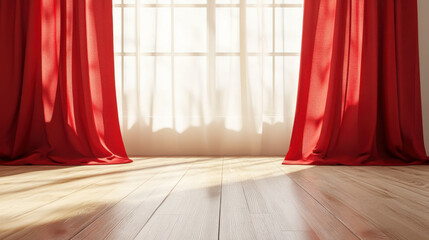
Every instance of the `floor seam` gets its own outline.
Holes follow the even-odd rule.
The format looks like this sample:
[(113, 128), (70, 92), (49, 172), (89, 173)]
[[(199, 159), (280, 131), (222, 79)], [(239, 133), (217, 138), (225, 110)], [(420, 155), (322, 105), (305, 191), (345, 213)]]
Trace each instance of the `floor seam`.
[(220, 188), (220, 192), (219, 209), (219, 213), (218, 230), (218, 240), (220, 240), (221, 223), (221, 217), (222, 203), (222, 199), (223, 183), (223, 179), (224, 163), (224, 159), (222, 156), (222, 162), (221, 177)]

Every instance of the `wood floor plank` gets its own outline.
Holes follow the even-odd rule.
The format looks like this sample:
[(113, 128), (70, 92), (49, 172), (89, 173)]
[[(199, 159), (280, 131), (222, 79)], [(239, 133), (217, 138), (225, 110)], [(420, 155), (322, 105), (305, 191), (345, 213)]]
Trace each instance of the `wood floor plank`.
[[(349, 168), (337, 169), (335, 170), (342, 170), (342, 172), (357, 179), (361, 179), (368, 183), (380, 187), (378, 188), (389, 187), (388, 191), (391, 191), (399, 197), (404, 197), (418, 204), (422, 204), (422, 198), (429, 199), (429, 166), (422, 166), (420, 167), (426, 170), (425, 174), (416, 174), (416, 172), (409, 172), (413, 170), (408, 166), (385, 167), (375, 166), (370, 168), (360, 167), (353, 169)], [(424, 207), (428, 207), (425, 204)]]
[[(159, 162), (149, 162), (143, 161), (140, 163), (135, 163), (134, 168), (122, 171), (119, 171), (112, 168), (110, 172), (105, 172), (99, 176), (104, 179), (84, 188), (80, 190), (41, 207), (33, 211), (0, 225), (0, 239), (67, 239), (73, 236), (83, 228), (93, 221), (105, 211), (117, 203), (117, 202), (160, 171), (165, 167)], [(61, 189), (56, 190), (61, 192)]]
[(158, 215), (154, 215), (147, 224), (146, 226), (145, 224), (145, 229), (139, 233), (136, 237), (136, 239), (153, 240), (173, 239), (177, 239), (172, 234), (173, 229), (179, 218), (179, 215), (164, 215), (160, 214)]
[[(301, 236), (305, 236), (309, 239), (313, 239), (316, 236), (321, 239), (357, 239), (357, 237), (321, 204), (289, 178), (279, 169), (277, 163), (274, 166), (272, 161), (264, 162), (264, 158), (249, 158), (247, 162), (261, 162), (261, 164), (251, 166), (248, 170), (257, 184), (261, 195), (270, 206), (270, 210), (275, 222), (279, 224), (282, 231), (294, 231)], [(269, 232), (276, 232), (277, 228), (272, 228)], [(280, 232), (279, 239), (284, 238)], [(271, 223), (267, 225), (273, 226)]]
[[(0, 177), (4, 177), (9, 176), (18, 175), (20, 174), (27, 173), (44, 169), (52, 168), (52, 166), (30, 166), (32, 165), (24, 166), (6, 166), (0, 165)], [(0, 178), (0, 182), (1, 182), (1, 178)]]
[(302, 231), (282, 231), (282, 239), (285, 240), (302, 240), (311, 239), (315, 239), (319, 238), (316, 236), (314, 232)]
[(360, 183), (364, 186), (366, 191), (372, 193), (371, 201), (367, 204), (376, 204), (378, 212), (390, 216), (396, 216), (384, 218), (375, 215), (376, 211), (364, 213), (369, 218), (381, 229), (388, 232), (391, 238), (404, 239), (426, 239), (429, 235), (429, 197), (415, 192), (414, 188), (409, 187), (405, 187), (397, 180), (393, 182), (374, 174), (374, 171), (367, 172), (361, 171), (356, 171), (352, 174), (352, 169), (348, 168), (334, 170), (344, 174), (356, 182)]
[(221, 203), (220, 226), (219, 239), (224, 240), (234, 239), (238, 240), (245, 239), (251, 240), (252, 239), (257, 239), (256, 230), (251, 219), (251, 215), (243, 189), (242, 182), (246, 180), (239, 168), (240, 163), (233, 158), (225, 158), (223, 162), (223, 172), (222, 195)]
[[(189, 240), (198, 239), (205, 240), (218, 239), (218, 227), (220, 198), (222, 171), (222, 159), (216, 158), (207, 158), (193, 164), (186, 174), (155, 213), (156, 220), (151, 218), (146, 226), (140, 232), (136, 239), (148, 239), (147, 237), (153, 230), (153, 222), (163, 218), (166, 222), (159, 222), (158, 226), (162, 229), (170, 230), (169, 234), (162, 235), (169, 238), (155, 238), (158, 239), (185, 239)], [(171, 222), (174, 222), (174, 226), (170, 228)]]
[[(309, 192), (336, 215), (351, 229), (358, 234), (361, 238), (373, 239), (426, 239), (429, 233), (427, 225), (428, 219), (427, 209), (414, 204), (412, 200), (405, 194), (402, 198), (392, 197), (392, 193), (390, 189), (386, 191), (385, 187), (390, 185), (389, 181), (381, 183), (379, 177), (375, 178), (369, 174), (358, 173), (360, 168), (341, 166), (332, 166), (328, 167), (316, 167), (299, 172), (295, 172), (288, 175)], [(420, 204), (428, 205), (429, 202), (427, 198), (419, 198)], [(388, 168), (382, 168), (383, 174), (391, 174)], [(381, 188), (377, 184), (383, 184)], [(350, 174), (346, 173), (350, 170)]]
[[(41, 170), (34, 165), (34, 172), (30, 169), (25, 174), (13, 175), (4, 178), (0, 184), (0, 195), (7, 195), (9, 198), (0, 198), (0, 211), (2, 216), (0, 220), (5, 221), (9, 221), (19, 216), (30, 212), (54, 201), (95, 183), (103, 180), (105, 174), (115, 172), (126, 171), (128, 168), (124, 165), (118, 165), (116, 166), (80, 166), (68, 167), (40, 166)], [(9, 199), (14, 199), (14, 201), (9, 201)]]
[[(238, 175), (242, 179), (236, 180), (241, 186), (243, 193), (241, 200), (247, 202), (242, 204), (242, 209), (232, 208), (222, 211), (221, 219), (220, 239), (246, 239), (250, 237), (254, 239), (285, 239), (285, 233), (296, 232), (307, 239), (356, 239), (356, 236), (332, 215), (322, 206), (285, 175), (278, 168), (271, 166), (269, 158), (268, 161), (260, 158), (242, 158), (225, 161), (225, 169), (230, 169), (235, 172), (234, 175)], [(263, 203), (267, 212), (253, 212), (247, 203), (253, 196), (261, 199), (250, 201)], [(254, 191), (259, 193), (258, 195), (252, 194), (246, 194), (246, 189), (242, 184), (247, 181), (247, 182), (253, 182)], [(228, 197), (228, 192), (223, 191), (222, 206), (222, 210), (230, 202), (238, 201)], [(252, 221), (233, 221), (240, 212)], [(231, 222), (239, 222), (233, 228)], [(242, 236), (242, 234), (249, 234), (249, 232), (254, 236)], [(249, 230), (244, 231), (240, 229), (251, 229), (251, 233)]]
[[(382, 232), (370, 221), (364, 217), (347, 203), (342, 201), (342, 198), (340, 198), (335, 194), (331, 194), (332, 191), (335, 191), (336, 185), (327, 185), (327, 183), (321, 179), (316, 180), (316, 179), (309, 180), (302, 178), (297, 177), (298, 174), (291, 174), (289, 176), (307, 191), (311, 195), (319, 202), (330, 211), (345, 224), (356, 234), (363, 239), (391, 239)], [(316, 185), (316, 181), (321, 182), (321, 186)], [(282, 169), (285, 169), (289, 166), (283, 166)]]
[[(111, 208), (72, 239), (134, 239), (144, 225), (150, 218), (154, 212), (168, 195), (185, 173), (192, 163), (184, 158), (177, 158), (172, 165), (166, 167), (159, 173), (141, 185), (134, 191), (123, 199), (117, 204)], [(179, 165), (175, 164), (182, 163)]]

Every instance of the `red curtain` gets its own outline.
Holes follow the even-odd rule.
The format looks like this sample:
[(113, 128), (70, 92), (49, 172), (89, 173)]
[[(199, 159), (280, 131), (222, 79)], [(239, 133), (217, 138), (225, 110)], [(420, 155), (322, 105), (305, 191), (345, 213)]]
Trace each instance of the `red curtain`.
[(388, 165), (421, 164), (428, 163), (423, 140), (420, 92), (418, 45), (417, 0), (306, 0), (304, 4), (304, 19), (300, 76), (296, 114), (290, 147), (283, 164), (303, 164)]
[(69, 165), (92, 164), (109, 164), (130, 162), (124, 148), (119, 127), (115, 94), (113, 48), (112, 0), (2, 0), (0, 6), (0, 164), (9, 165), (34, 164), (62, 164)]

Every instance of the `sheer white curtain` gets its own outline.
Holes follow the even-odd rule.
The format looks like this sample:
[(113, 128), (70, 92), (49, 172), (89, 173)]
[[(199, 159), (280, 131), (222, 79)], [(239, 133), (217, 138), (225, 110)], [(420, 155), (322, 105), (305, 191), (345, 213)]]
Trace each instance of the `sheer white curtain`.
[(119, 116), (126, 149), (130, 155), (284, 155), (288, 148), (295, 110), (302, 22), (302, 0), (114, 0), (115, 63)]

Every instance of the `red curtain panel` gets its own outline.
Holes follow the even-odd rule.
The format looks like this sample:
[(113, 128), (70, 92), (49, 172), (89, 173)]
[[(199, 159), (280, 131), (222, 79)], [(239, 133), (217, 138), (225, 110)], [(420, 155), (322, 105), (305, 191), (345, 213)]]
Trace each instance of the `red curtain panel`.
[(290, 148), (282, 164), (309, 164), (322, 165), (326, 164), (361, 165), (390, 165), (423, 164), (428, 163), (423, 140), (419, 70), (417, 8), (417, 0), (304, 0), (304, 21), (300, 73), (297, 106)]
[(60, 164), (69, 165), (130, 163), (124, 148), (119, 127), (115, 93), (113, 47), (112, 0), (2, 0), (0, 6), (0, 164), (7, 165), (40, 164)]

